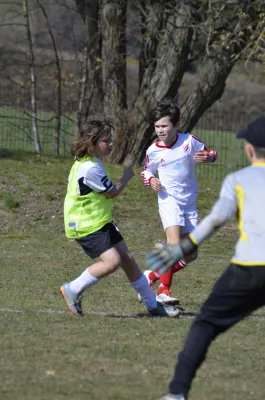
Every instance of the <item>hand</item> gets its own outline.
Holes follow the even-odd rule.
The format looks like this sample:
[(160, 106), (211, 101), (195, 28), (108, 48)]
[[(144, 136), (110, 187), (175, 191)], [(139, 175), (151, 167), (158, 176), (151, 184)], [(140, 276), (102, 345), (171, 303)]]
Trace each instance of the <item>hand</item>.
[(196, 152), (193, 157), (194, 160), (198, 163), (204, 163), (211, 162), (213, 158), (211, 154), (206, 151), (202, 150), (203, 151)]
[(162, 186), (160, 180), (157, 178), (153, 177), (150, 182), (150, 185), (154, 191), (158, 192), (162, 190)]
[(161, 275), (168, 271), (169, 269), (173, 268), (175, 264), (179, 261), (183, 259), (184, 253), (182, 247), (179, 245), (181, 244), (169, 245), (157, 243), (152, 251), (148, 253), (146, 257), (146, 261), (148, 268), (154, 271), (158, 270)]
[(134, 172), (132, 166), (129, 166), (125, 168), (123, 172), (123, 177), (125, 178), (126, 182), (127, 182), (134, 177)]

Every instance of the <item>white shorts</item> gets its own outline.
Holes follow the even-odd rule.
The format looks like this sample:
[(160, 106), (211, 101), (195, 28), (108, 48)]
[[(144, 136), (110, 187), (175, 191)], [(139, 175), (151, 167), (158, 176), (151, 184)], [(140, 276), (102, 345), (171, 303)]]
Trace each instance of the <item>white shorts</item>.
[(181, 234), (185, 233), (189, 233), (194, 230), (198, 223), (198, 214), (196, 206), (196, 203), (190, 204), (192, 205), (184, 206), (180, 205), (173, 201), (163, 202), (159, 203), (159, 212), (163, 227), (165, 231), (168, 227), (176, 225), (181, 227), (180, 232)]

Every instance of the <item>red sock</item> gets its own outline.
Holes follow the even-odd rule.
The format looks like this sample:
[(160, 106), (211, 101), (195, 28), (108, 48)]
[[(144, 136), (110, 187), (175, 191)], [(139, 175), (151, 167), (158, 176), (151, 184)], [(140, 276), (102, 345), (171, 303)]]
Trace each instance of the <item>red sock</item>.
[[(156, 282), (160, 277), (161, 276), (159, 272), (159, 270), (155, 270), (157, 271), (151, 271), (149, 274), (149, 278), (152, 282)], [(181, 262), (176, 263), (174, 267), (172, 269), (173, 273), (174, 273), (186, 267), (188, 265), (183, 261), (179, 261)], [(171, 280), (172, 282), (172, 278), (171, 276)]]
[(160, 276), (160, 282), (158, 290), (158, 294), (163, 293), (161, 292), (167, 291), (169, 290), (172, 282), (173, 272), (173, 270), (171, 269), (164, 274)]
[(179, 261), (179, 262), (175, 264), (175, 265), (172, 269), (173, 273), (174, 273), (186, 267), (188, 265), (183, 261)]
[(160, 282), (158, 290), (158, 294), (162, 293), (166, 291), (167, 292), (169, 291), (172, 283), (173, 274), (178, 271), (186, 267), (187, 264), (183, 261), (179, 261), (181, 262), (176, 263), (174, 267), (166, 272), (166, 273), (160, 276)]
[(148, 276), (149, 278), (152, 282), (156, 282), (160, 277), (160, 275), (158, 271), (158, 270), (156, 271), (151, 271)]

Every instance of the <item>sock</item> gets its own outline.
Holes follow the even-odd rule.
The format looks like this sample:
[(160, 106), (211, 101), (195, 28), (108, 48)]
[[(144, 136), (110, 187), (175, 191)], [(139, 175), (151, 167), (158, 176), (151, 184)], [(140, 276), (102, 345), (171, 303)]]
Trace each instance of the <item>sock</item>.
[(158, 270), (156, 271), (151, 271), (149, 274), (149, 278), (152, 282), (156, 282), (160, 277), (160, 272), (159, 274)]
[(160, 276), (160, 282), (158, 290), (158, 294), (160, 294), (166, 291), (170, 291), (169, 290), (171, 286), (173, 274), (173, 270), (171, 269), (164, 274)]
[(79, 277), (74, 280), (70, 282), (70, 290), (75, 294), (77, 294), (85, 290), (90, 286), (94, 285), (95, 284), (99, 281), (99, 279), (92, 276), (88, 271), (88, 269), (86, 269)]
[[(175, 264), (176, 265), (172, 268), (173, 272), (174, 273), (186, 267), (187, 265), (184, 260), (182, 260)], [(159, 270), (155, 270), (157, 271), (151, 271), (149, 274), (149, 278), (152, 282), (156, 282), (160, 277), (161, 276), (159, 272)]]
[(176, 265), (172, 268), (173, 274), (186, 267), (187, 265), (185, 261), (183, 260), (179, 261), (178, 263), (174, 264)]
[(133, 287), (135, 291), (141, 295), (142, 301), (146, 306), (149, 311), (156, 308), (157, 307), (157, 303), (156, 298), (153, 292), (148, 283), (148, 281), (146, 277), (142, 273), (142, 275), (137, 281), (131, 282), (131, 286)]

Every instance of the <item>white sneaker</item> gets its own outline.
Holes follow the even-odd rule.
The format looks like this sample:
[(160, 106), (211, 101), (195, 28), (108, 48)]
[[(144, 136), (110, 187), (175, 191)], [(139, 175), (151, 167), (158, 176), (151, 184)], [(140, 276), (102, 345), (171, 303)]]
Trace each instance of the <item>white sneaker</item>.
[(160, 400), (186, 400), (184, 395), (183, 394), (179, 394), (175, 395), (168, 393), (170, 394), (165, 394), (164, 396), (159, 399)]
[[(148, 281), (148, 283), (152, 290), (154, 290), (154, 284), (149, 278), (149, 274), (153, 271), (149, 270), (144, 271), (143, 273), (146, 277)], [(141, 296), (142, 295), (138, 294), (138, 299), (141, 304), (142, 301)]]
[(173, 306), (165, 304), (166, 303), (157, 302), (157, 307), (154, 309), (153, 310), (149, 310), (149, 313), (154, 317), (172, 317), (174, 318), (179, 316), (180, 314), (180, 310), (177, 308)]
[(175, 305), (179, 304), (179, 299), (175, 297), (171, 296), (171, 292), (170, 291), (165, 292), (167, 291), (161, 293), (156, 296), (156, 300), (162, 303), (170, 305)]

